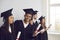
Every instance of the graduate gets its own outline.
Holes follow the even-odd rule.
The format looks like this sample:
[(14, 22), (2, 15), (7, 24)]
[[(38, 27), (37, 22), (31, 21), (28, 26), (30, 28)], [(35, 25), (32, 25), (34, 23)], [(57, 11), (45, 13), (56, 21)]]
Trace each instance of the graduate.
[(40, 21), (40, 25), (39, 23), (40, 27), (38, 25), (39, 29), (36, 36), (37, 36), (37, 40), (48, 40), (48, 36), (47, 31), (49, 29), (51, 25), (49, 25), (49, 27), (46, 27), (45, 22), (45, 17), (41, 16), (39, 19)]
[(14, 18), (12, 14), (12, 10), (14, 9), (10, 9), (6, 11), (1, 13), (1, 17), (3, 17), (3, 22), (5, 23), (1, 26), (0, 31), (0, 40), (15, 40), (15, 36), (14, 29)]
[(38, 23), (39, 24), (37, 20), (37, 12), (39, 11), (35, 10), (33, 14), (32, 21), (31, 19), (32, 22), (30, 23), (34, 25), (32, 25), (33, 29), (33, 40), (36, 40), (37, 38), (38, 37), (34, 35), (37, 27), (38, 27)]
[[(33, 32), (33, 28), (30, 23), (29, 23), (31, 19), (34, 12), (35, 11), (31, 8), (27, 8), (29, 9), (23, 9), (24, 13), (25, 11), (24, 20), (17, 20), (15, 21), (15, 25), (16, 29), (15, 27), (16, 31), (16, 38), (17, 36), (16, 40), (32, 40), (33, 36), (32, 38)], [(18, 34), (20, 34), (21, 32), (21, 34), (19, 38), (18, 36), (17, 38)], [(19, 33), (19, 32), (20, 32), (20, 33)]]

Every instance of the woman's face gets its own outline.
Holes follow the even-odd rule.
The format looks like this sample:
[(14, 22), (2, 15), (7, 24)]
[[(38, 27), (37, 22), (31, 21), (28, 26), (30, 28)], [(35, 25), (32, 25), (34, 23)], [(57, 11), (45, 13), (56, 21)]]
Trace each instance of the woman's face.
[(46, 23), (45, 22), (45, 18), (43, 19), (42, 20), (42, 24)]
[(11, 16), (9, 16), (8, 21), (9, 19), (9, 24), (12, 24), (14, 22), (14, 18), (11, 14)]
[(32, 17), (35, 19), (37, 19), (37, 14), (36, 14)]

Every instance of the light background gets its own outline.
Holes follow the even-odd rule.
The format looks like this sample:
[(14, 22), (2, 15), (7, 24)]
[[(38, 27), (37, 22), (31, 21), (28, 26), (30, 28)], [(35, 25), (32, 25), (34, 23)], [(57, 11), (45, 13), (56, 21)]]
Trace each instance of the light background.
[[(59, 11), (57, 11), (59, 9), (59, 7), (56, 7), (54, 8), (54, 7), (50, 7), (52, 4), (59, 3), (60, 1), (58, 0), (57, 1), (56, 0), (54, 1), (54, 0), (0, 0), (0, 14), (3, 12), (9, 9), (13, 8), (13, 11), (12, 12), (14, 16), (14, 22), (15, 20), (20, 20), (21, 19), (23, 20), (24, 19), (24, 12), (23, 9), (25, 9), (25, 8), (33, 8), (34, 10), (38, 10), (39, 12), (38, 12), (38, 18), (42, 15), (46, 16), (46, 24), (48, 26), (51, 23), (52, 25), (51, 28), (49, 29), (49, 33), (51, 31), (51, 32), (54, 32), (55, 30), (60, 31), (59, 29), (60, 27), (59, 27), (60, 22), (59, 21), (60, 19), (58, 18), (58, 21), (54, 21), (57, 20), (57, 17), (59, 17), (58, 15), (60, 15), (59, 13), (57, 14), (57, 17), (56, 16), (55, 13), (59, 12)], [(3, 21), (2, 18), (0, 17), (0, 27), (3, 24)], [(55, 23), (55, 22), (59, 22), (59, 23)], [(55, 26), (57, 26), (56, 28)], [(53, 10), (55, 10), (53, 11)], [(56, 19), (55, 19), (56, 18)], [(55, 25), (56, 24), (56, 25)]]
[[(34, 10), (38, 10), (39, 11), (38, 14), (38, 18), (42, 15), (46, 16), (46, 21), (47, 27), (51, 22), (52, 25), (50, 29), (48, 31), (49, 35), (47, 36), (49, 36), (49, 40), (60, 40), (60, 17), (59, 19), (60, 15), (60, 1), (58, 0), (0, 0), (0, 15), (2, 11), (3, 12), (9, 9), (13, 8), (13, 11), (12, 12), (14, 16), (14, 21), (17, 20), (18, 20), (22, 19), (22, 21), (24, 17), (24, 13), (23, 9), (28, 8), (33, 8)], [(3, 23), (3, 21), (1, 17), (0, 18), (0, 27)], [(55, 6), (57, 7), (54, 7)], [(59, 7), (58, 8), (58, 6), (59, 6)], [(54, 14), (55, 13), (57, 14)]]
[[(12, 14), (13, 13), (14, 14), (14, 18), (16, 19), (13, 20), (17, 20), (25, 18), (24, 17), (24, 15), (23, 17), (24, 13), (23, 9), (28, 8), (33, 8), (34, 10), (38, 10), (39, 12), (38, 11), (39, 17), (41, 15), (43, 11), (42, 6), (42, 0), (0, 0), (0, 15), (2, 11), (3, 12), (9, 9), (13, 8)], [(2, 23), (2, 18), (0, 18), (1, 22), (0, 20), (0, 26)], [(38, 2), (38, 3), (37, 4), (37, 2)]]

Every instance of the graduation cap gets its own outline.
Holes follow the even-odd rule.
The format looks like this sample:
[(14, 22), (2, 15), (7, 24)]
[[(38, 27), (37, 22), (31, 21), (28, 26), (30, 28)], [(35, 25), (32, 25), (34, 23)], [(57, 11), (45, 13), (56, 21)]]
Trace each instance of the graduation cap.
[(36, 11), (38, 10), (34, 11), (33, 15), (37, 14), (38, 11)]
[(41, 16), (39, 19), (40, 21), (45, 18), (45, 16)]
[(13, 9), (10, 9), (6, 11), (1, 13), (1, 18), (2, 16), (4, 20), (5, 18), (5, 20), (10, 16), (13, 14), (11, 13)]
[(23, 9), (23, 11), (27, 14), (32, 14), (33, 16), (34, 10), (31, 8), (27, 8), (29, 9)]

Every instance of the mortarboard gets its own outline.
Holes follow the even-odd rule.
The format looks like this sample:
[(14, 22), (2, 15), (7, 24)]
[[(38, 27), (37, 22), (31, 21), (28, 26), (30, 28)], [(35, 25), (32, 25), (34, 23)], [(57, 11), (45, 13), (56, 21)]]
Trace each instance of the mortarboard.
[(39, 19), (41, 21), (44, 17), (45, 19), (45, 16), (41, 16)]
[(38, 10), (34, 11), (33, 15), (37, 14), (38, 11), (36, 11)]
[(10, 9), (6, 11), (1, 13), (1, 17), (3, 17), (3, 19), (7, 19), (8, 17), (12, 15), (12, 13), (11, 13), (13, 9)]
[(29, 9), (23, 9), (23, 11), (27, 14), (32, 14), (33, 16), (34, 10), (31, 8), (27, 8)]

